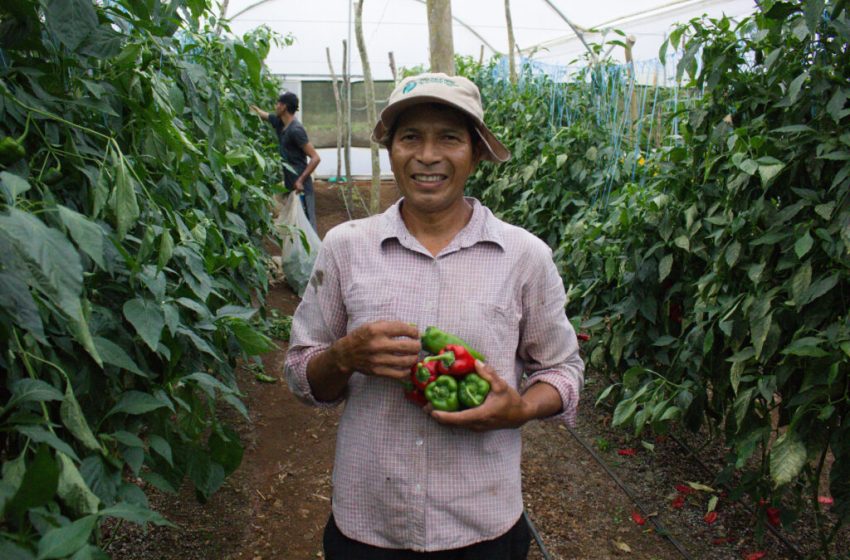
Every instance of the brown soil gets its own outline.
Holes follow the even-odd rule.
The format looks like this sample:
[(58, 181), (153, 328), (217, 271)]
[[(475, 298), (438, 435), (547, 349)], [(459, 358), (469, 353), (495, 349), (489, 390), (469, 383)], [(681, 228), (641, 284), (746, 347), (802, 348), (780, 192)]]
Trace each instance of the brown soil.
[[(608, 427), (609, 415), (592, 404), (605, 383), (590, 371), (577, 427), (573, 432), (556, 423), (538, 422), (524, 426), (523, 478), (527, 511), (551, 559), (596, 559), (624, 558), (652, 560), (697, 559), (739, 559), (756, 550), (767, 551), (767, 559), (794, 558), (776, 538), (768, 534), (759, 545), (751, 529), (752, 515), (746, 506), (720, 499), (718, 521), (709, 526), (703, 519), (709, 495), (704, 491), (691, 496), (681, 510), (670, 507), (676, 485), (689, 481), (712, 484), (710, 473), (720, 471), (720, 452), (715, 448), (700, 451), (708, 467), (707, 473), (670, 438), (654, 439), (654, 453), (641, 446), (641, 442)], [(117, 559), (140, 560), (193, 559), (302, 560), (322, 557), (322, 532), (330, 510), (331, 479), (338, 410), (320, 411), (295, 401), (282, 379), (273, 384), (258, 382), (251, 371), (240, 369), (240, 381), (251, 416), (250, 424), (234, 415), (246, 448), (242, 466), (206, 504), (199, 503), (188, 485), (175, 497), (148, 490), (152, 506), (177, 525), (177, 529), (156, 527), (144, 531), (133, 526), (111, 531), (110, 555)], [(321, 182), (316, 185), (319, 234), (350, 218), (337, 187)], [(273, 286), (267, 298), (267, 305), (291, 316), (300, 299), (283, 283)], [(809, 524), (799, 521), (782, 532), (801, 549), (811, 550), (816, 542)], [(281, 341), (279, 350), (262, 357), (266, 374), (281, 378), (286, 344)], [(382, 190), (382, 209), (393, 203), (398, 195), (394, 184), (385, 183)], [(652, 526), (657, 520), (686, 551), (687, 557)], [(652, 516), (642, 527), (632, 519), (632, 512), (641, 512), (629, 493), (645, 507), (643, 517)], [(622, 489), (593, 456), (601, 457), (630, 493)], [(835, 557), (850, 558), (850, 545), (844, 543)], [(546, 558), (533, 542), (530, 560)], [(624, 448), (637, 449), (634, 456), (617, 454)], [(362, 205), (356, 204), (352, 216), (364, 216)], [(716, 539), (729, 537), (731, 541), (713, 545)], [(368, 201), (368, 184), (360, 187)]]

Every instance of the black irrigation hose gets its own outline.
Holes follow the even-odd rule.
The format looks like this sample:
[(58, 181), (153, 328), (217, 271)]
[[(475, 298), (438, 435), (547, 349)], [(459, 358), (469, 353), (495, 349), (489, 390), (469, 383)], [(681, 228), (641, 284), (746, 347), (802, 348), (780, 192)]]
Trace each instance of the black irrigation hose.
[[(708, 476), (714, 478), (714, 473), (684, 441), (672, 434), (668, 436), (699, 465)], [(766, 524), (767, 529), (797, 558), (802, 559), (804, 556), (777, 528), (770, 524)], [(731, 492), (731, 489), (728, 484), (722, 483), (725, 489)], [(755, 507), (749, 507), (751, 513), (755, 513)], [(743, 507), (747, 507), (742, 502)]]
[(590, 454), (594, 459), (626, 494), (637, 507), (653, 524), (657, 533), (665, 537), (678, 551), (682, 556), (688, 560), (693, 560), (693, 558), (685, 548), (656, 520), (637, 498), (634, 494), (619, 478), (608, 465), (603, 458), (598, 455), (591, 446), (586, 443), (572, 428), (566, 427), (569, 432)]
[(549, 554), (544, 544), (541, 536), (537, 530), (526, 510), (523, 510), (523, 516), (528, 525), (533, 537), (545, 560), (552, 560), (552, 558)]

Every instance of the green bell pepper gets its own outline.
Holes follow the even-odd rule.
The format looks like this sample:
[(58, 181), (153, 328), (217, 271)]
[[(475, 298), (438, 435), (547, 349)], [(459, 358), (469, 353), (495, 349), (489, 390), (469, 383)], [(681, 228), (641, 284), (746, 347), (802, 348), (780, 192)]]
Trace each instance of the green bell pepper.
[(446, 411), (453, 412), (459, 410), (458, 389), (457, 381), (452, 376), (446, 375), (442, 375), (426, 386), (425, 395), (427, 399), (432, 405), (435, 410)]
[(467, 375), (460, 381), (458, 391), (458, 398), (461, 404), (467, 408), (473, 408), (479, 406), (483, 403), (490, 391), (490, 383), (474, 372)]

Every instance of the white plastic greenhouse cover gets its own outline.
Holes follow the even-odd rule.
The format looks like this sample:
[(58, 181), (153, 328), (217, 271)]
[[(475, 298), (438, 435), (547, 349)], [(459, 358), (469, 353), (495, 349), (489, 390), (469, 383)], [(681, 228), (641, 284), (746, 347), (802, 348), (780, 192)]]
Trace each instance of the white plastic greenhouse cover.
[[(598, 30), (602, 33), (585, 33), (587, 42), (603, 42), (603, 32), (610, 39), (615, 37), (612, 30), (618, 29), (635, 38), (634, 61), (656, 60), (659, 48), (672, 24), (703, 15), (739, 17), (750, 13), (756, 8), (754, 0), (511, 0), (511, 11), (516, 45), (526, 53), (534, 50), (533, 60), (557, 66), (566, 66), (587, 51), (564, 17), (578, 28)], [(326, 48), (330, 48), (336, 74), (342, 71), (342, 41), (348, 39), (352, 76), (363, 75), (354, 32), (354, 0), (224, 0), (231, 29), (238, 34), (264, 24), (280, 34), (292, 34), (294, 45), (273, 50), (266, 61), (271, 71), (290, 80), (321, 79), (329, 76)], [(398, 68), (428, 65), (429, 54), (426, 0), (365, 0), (363, 7), (363, 30), (373, 77), (377, 80), (392, 79), (388, 55), (392, 52)], [(504, 0), (452, 0), (454, 52), (479, 59), (483, 44), (485, 59), (508, 50)], [(611, 54), (616, 59), (623, 60), (623, 48), (615, 48)]]

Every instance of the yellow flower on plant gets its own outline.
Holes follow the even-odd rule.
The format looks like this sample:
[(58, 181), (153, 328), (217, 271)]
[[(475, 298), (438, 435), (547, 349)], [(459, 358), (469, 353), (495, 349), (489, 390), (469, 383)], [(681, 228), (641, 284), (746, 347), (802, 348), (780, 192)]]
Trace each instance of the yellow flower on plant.
[(645, 160), (643, 156), (641, 156), (637, 162), (638, 165), (642, 166), (645, 164)]

